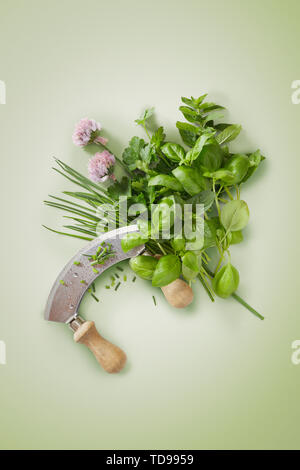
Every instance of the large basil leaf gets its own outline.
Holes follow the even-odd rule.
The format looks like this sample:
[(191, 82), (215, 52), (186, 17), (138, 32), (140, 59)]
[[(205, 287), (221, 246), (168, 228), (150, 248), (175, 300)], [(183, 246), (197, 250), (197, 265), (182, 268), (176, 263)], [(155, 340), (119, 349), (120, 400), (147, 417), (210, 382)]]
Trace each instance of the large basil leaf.
[(157, 259), (151, 256), (136, 256), (138, 257), (131, 258), (129, 263), (132, 270), (140, 277), (144, 279), (151, 280), (153, 276), (153, 274), (156, 268), (158, 261)]
[(187, 204), (203, 204), (204, 208), (205, 212), (206, 211), (213, 205), (215, 198), (213, 191), (209, 190), (204, 190), (206, 191), (202, 191), (198, 194), (190, 198), (185, 201)]
[(183, 187), (181, 184), (175, 177), (163, 174), (161, 174), (150, 178), (148, 182), (148, 186), (163, 186), (167, 188), (173, 189), (175, 191), (183, 191)]
[(248, 171), (250, 165), (249, 160), (247, 156), (242, 154), (236, 154), (232, 156), (231, 156), (225, 165), (225, 169), (231, 172), (232, 174), (232, 178), (231, 176), (227, 182), (226, 178), (222, 178), (225, 183), (234, 184), (238, 184), (242, 182)]
[(182, 185), (184, 189), (189, 195), (193, 196), (206, 189), (206, 185), (204, 177), (201, 175), (200, 171), (196, 168), (192, 168), (184, 166), (179, 166), (172, 171), (173, 175), (179, 180)]
[(175, 280), (178, 279), (181, 273), (181, 263), (177, 255), (168, 254), (160, 258), (158, 262), (152, 278), (152, 285), (156, 287), (161, 287), (169, 284)]
[(177, 162), (184, 160), (185, 156), (185, 151), (181, 145), (175, 143), (167, 142), (161, 148), (162, 152), (171, 160)]
[(239, 274), (236, 268), (229, 263), (228, 263), (220, 269), (217, 273), (213, 280), (212, 285), (214, 290), (217, 295), (223, 298), (226, 298), (233, 294), (238, 287), (239, 283)]
[(219, 169), (222, 163), (223, 159), (223, 153), (221, 148), (219, 144), (215, 141), (204, 146), (196, 162), (197, 166), (201, 166), (202, 168), (207, 170), (213, 172)]
[(156, 236), (160, 233), (170, 234), (170, 230), (178, 219), (182, 217), (182, 213), (181, 206), (178, 202), (176, 196), (170, 196), (162, 199), (156, 206), (152, 212), (151, 217), (151, 221), (153, 230)]
[(232, 200), (224, 205), (221, 211), (221, 215), (220, 219), (223, 226), (227, 231), (232, 231), (232, 232), (236, 231), (241, 230), (247, 225), (249, 218), (249, 211), (248, 206), (246, 202), (242, 200)]
[(182, 274), (184, 278), (188, 281), (190, 281), (196, 277), (199, 272), (199, 266), (198, 257), (195, 253), (191, 251), (187, 251), (182, 258)]
[(132, 232), (134, 233), (128, 233), (122, 238), (121, 243), (122, 248), (125, 253), (138, 246), (142, 245), (148, 241), (148, 239), (144, 237), (143, 236), (142, 234), (137, 232)]

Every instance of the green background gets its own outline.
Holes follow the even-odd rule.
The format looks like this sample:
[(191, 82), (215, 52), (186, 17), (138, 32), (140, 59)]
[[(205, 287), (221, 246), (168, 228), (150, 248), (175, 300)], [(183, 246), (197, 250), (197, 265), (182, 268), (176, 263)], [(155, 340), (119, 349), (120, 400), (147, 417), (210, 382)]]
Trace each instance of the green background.
[[(295, 0), (207, 1), (200, 0), (170, 1), (24, 1), (6, 0), (0, 6), (0, 77), (7, 85), (7, 105), (0, 105), (1, 199), (1, 291), (0, 338), (7, 344), (7, 366), (0, 365), (0, 448), (183, 449), (300, 448), (300, 367), (291, 363), (291, 342), (300, 338), (299, 298), (299, 135), (300, 107), (291, 103), (291, 82), (300, 78), (299, 59), (299, 2)], [(95, 320), (101, 332), (126, 350), (130, 362), (123, 373), (111, 376), (103, 372), (85, 347), (73, 344), (71, 331), (63, 325), (43, 321), (43, 309), (51, 286), (61, 268), (84, 243), (55, 235), (41, 228), (42, 222), (58, 228), (62, 214), (42, 205), (42, 200), (71, 186), (51, 170), (54, 155), (85, 173), (88, 155), (73, 145), (71, 139), (74, 124), (86, 115), (101, 122), (115, 152), (119, 155), (132, 135), (142, 133), (133, 122), (146, 106), (155, 106), (157, 123), (166, 125), (168, 139), (174, 138), (180, 96), (197, 95), (209, 92), (209, 98), (229, 108), (227, 119), (243, 125), (243, 132), (232, 148), (236, 150), (254, 150), (259, 147), (268, 159), (241, 192), (252, 210), (244, 244), (232, 248), (233, 261), (242, 275), (239, 293), (267, 317), (262, 323), (233, 300), (211, 302), (201, 288), (196, 287), (194, 304), (185, 311), (177, 311), (167, 305), (161, 293), (142, 280), (124, 285), (115, 293), (104, 290), (105, 276), (96, 284), (101, 303), (86, 298), (80, 308), (86, 317)], [(159, 304), (156, 308), (151, 300), (155, 292)]]

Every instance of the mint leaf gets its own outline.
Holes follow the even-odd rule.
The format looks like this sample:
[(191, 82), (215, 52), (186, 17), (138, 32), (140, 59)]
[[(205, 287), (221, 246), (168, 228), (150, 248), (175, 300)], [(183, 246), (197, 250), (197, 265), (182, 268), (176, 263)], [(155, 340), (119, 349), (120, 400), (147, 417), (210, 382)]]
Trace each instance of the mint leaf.
[(233, 124), (227, 127), (221, 132), (216, 137), (217, 142), (221, 145), (227, 142), (234, 140), (239, 134), (242, 128), (242, 126)]

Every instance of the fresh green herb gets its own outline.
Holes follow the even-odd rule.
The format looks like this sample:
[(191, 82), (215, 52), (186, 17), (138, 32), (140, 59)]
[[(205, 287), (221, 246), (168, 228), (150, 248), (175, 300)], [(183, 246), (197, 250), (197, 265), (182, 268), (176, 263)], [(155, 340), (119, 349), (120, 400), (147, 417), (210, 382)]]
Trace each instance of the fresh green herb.
[(61, 280), (59, 281), (61, 285), (66, 285), (64, 280)]
[(153, 301), (155, 306), (157, 305), (155, 296), (152, 296)]
[(77, 266), (81, 265), (80, 264), (80, 262), (78, 261), (74, 261), (73, 264)]
[(121, 283), (119, 281), (115, 288), (115, 291), (117, 291)]

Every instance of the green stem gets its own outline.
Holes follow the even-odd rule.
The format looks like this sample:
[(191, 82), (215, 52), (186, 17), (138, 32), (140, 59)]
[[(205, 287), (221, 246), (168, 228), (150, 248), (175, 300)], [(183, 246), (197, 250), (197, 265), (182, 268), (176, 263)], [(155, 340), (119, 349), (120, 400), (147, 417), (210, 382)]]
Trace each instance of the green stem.
[(234, 199), (232, 195), (226, 186), (224, 187), (225, 191), (231, 200), (233, 200)]
[(198, 277), (203, 286), (206, 291), (212, 302), (214, 302), (215, 299), (214, 298), (209, 287), (208, 286), (204, 278), (200, 273), (198, 276)]
[(218, 200), (218, 197), (216, 193), (215, 186), (215, 179), (213, 179), (213, 190), (215, 197), (215, 201), (218, 213), (219, 219), (221, 215), (221, 213), (220, 208)]
[(252, 307), (237, 294), (233, 292), (232, 297), (236, 300), (242, 305), (259, 318), (259, 319), (264, 320), (264, 317), (260, 314)]

